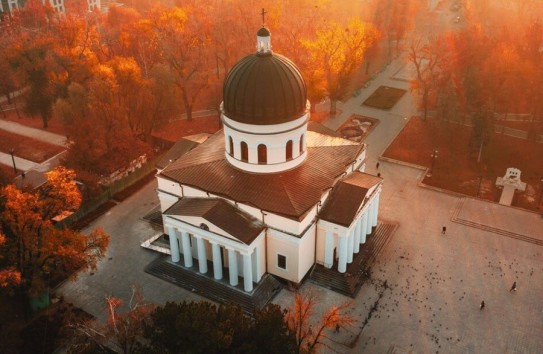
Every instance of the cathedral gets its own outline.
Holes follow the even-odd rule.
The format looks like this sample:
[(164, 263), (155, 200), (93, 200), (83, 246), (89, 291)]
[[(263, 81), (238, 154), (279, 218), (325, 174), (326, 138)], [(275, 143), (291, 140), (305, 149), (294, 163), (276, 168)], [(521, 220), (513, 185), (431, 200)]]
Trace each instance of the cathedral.
[(158, 191), (164, 231), (169, 237), (169, 248), (163, 251), (171, 256), (172, 263), (250, 293), (267, 273), (295, 284), (301, 283), (316, 263), (343, 273), (377, 223), (382, 178), (365, 173), (365, 144), (345, 139), (318, 123), (311, 122), (305, 80), (292, 60), (271, 51), (271, 34), (265, 26), (257, 31), (256, 51), (237, 62), (225, 78), (220, 112), (223, 129), (168, 164), (157, 173)]

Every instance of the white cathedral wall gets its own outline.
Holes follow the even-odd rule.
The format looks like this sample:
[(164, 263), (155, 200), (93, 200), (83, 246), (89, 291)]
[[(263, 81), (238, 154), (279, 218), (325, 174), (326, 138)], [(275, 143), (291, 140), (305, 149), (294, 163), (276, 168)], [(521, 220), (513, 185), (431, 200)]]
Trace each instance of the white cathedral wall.
[(179, 183), (170, 180), (159, 175), (157, 177), (158, 189), (159, 191), (163, 191), (167, 193), (181, 197), (183, 194), (180, 186)]
[[(316, 263), (323, 265), (324, 263), (325, 254), (326, 230), (319, 226), (317, 227), (316, 246)], [(334, 233), (333, 236), (334, 239), (333, 244), (333, 248), (337, 248), (337, 234)]]
[[(287, 280), (297, 283), (301, 282), (303, 278), (314, 264), (315, 248), (315, 225), (312, 225), (300, 238), (285, 234), (277, 230), (268, 229), (267, 236), (267, 271), (272, 274)], [(286, 256), (286, 269), (278, 268), (278, 255)]]
[(365, 147), (360, 154), (357, 157), (350, 172), (358, 171), (363, 172), (365, 171), (366, 149)]
[(179, 200), (179, 198), (173, 195), (159, 191), (158, 192), (158, 196), (162, 213), (169, 208)]
[(315, 263), (316, 228), (315, 222), (314, 222), (301, 239), (298, 251), (299, 262), (297, 282), (301, 282), (307, 273)]
[[(253, 264), (259, 268), (257, 269), (253, 269), (253, 280), (256, 282), (261, 279), (266, 272), (266, 266), (267, 268), (266, 262), (267, 256), (266, 258), (267, 253), (266, 242), (266, 234), (264, 230), (254, 242), (255, 248), (252, 258), (257, 257)], [(258, 263), (258, 265), (255, 264)], [(258, 256), (257, 254), (258, 251)]]
[(208, 193), (199, 189), (184, 185), (183, 184), (183, 189), (182, 187), (184, 197), (193, 197), (206, 198), (208, 197)]
[[(297, 238), (272, 229), (268, 229), (266, 237), (267, 263), (267, 272), (287, 280), (298, 283), (299, 264), (298, 260), (299, 246), (301, 240)], [(278, 255), (286, 256), (286, 269), (278, 268)]]

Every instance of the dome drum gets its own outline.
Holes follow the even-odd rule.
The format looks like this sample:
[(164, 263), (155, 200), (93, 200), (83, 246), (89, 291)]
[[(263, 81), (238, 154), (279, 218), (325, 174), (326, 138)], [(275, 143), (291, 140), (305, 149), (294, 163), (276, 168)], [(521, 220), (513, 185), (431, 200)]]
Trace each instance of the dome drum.
[(273, 173), (280, 172), (292, 169), (304, 162), (306, 157), (306, 141), (307, 123), (308, 115), (304, 116), (295, 121), (266, 127), (271, 128), (269, 133), (258, 133), (247, 131), (239, 130), (240, 123), (235, 122), (223, 116), (225, 143), (225, 155), (227, 160), (234, 166), (240, 169), (256, 173)]

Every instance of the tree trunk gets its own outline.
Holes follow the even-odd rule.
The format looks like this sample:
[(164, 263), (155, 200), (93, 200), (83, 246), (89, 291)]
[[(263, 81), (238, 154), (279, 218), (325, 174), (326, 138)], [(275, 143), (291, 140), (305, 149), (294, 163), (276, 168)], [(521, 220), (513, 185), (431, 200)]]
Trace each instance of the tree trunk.
[(427, 100), (428, 101), (426, 89), (425, 90), (423, 94), (423, 112), (424, 110), (423, 117), (423, 121), (426, 121), (427, 119), (428, 104)]
[(183, 88), (182, 93), (182, 94), (184, 105), (186, 112), (186, 117), (188, 121), (192, 121), (192, 106), (185, 90)]
[(335, 116), (337, 112), (337, 100), (335, 99), (330, 99), (330, 116)]
[(481, 160), (482, 152), (484, 143), (484, 139), (482, 136), (479, 148), (478, 156), (477, 160), (478, 164)]
[(46, 129), (48, 128), (48, 118), (49, 118), (47, 114), (46, 113), (42, 111), (40, 115), (41, 115), (42, 120), (43, 124), (43, 128)]

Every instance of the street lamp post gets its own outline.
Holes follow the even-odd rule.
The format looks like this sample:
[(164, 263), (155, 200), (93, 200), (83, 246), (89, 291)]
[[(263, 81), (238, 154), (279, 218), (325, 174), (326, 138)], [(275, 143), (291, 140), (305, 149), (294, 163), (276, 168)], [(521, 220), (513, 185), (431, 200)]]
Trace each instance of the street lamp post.
[(15, 161), (14, 156), (14, 150), (12, 147), (9, 151), (9, 152), (11, 156), (13, 165), (14, 173), (17, 174), (17, 170)]
[(434, 171), (435, 162), (438, 156), (438, 150), (436, 149), (434, 149), (431, 154), (430, 156), (432, 159), (431, 166), (426, 176), (428, 177), (432, 177), (433, 169)]

